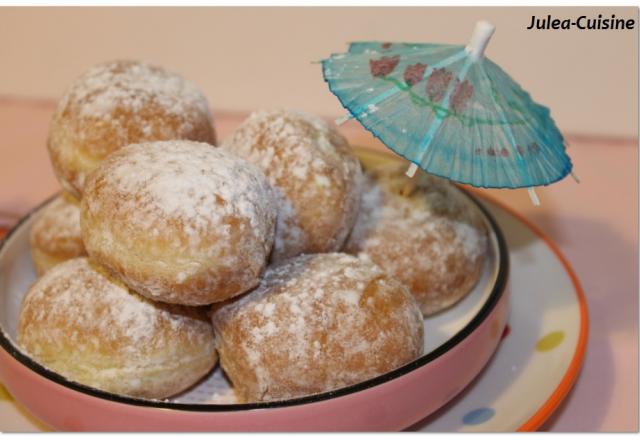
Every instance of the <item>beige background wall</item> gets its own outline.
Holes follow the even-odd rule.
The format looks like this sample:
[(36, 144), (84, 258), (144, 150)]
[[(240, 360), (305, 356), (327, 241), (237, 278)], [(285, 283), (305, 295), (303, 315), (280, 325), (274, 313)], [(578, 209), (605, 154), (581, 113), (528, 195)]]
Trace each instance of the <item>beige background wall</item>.
[(0, 8), (0, 95), (58, 97), (72, 78), (94, 63), (115, 58), (140, 58), (166, 66), (194, 80), (204, 89), (214, 109), (242, 111), (265, 107), (294, 107), (329, 116), (341, 115), (342, 111), (337, 99), (330, 94), (322, 79), (319, 65), (310, 62), (346, 49), (346, 43), (355, 40), (424, 41), (465, 43), (476, 19), (485, 18), (494, 22), (498, 28), (486, 53), (522, 84), (538, 102), (548, 105), (561, 129), (567, 133), (637, 136), (638, 31), (526, 31), (532, 15), (576, 18), (580, 15), (612, 14), (637, 19), (637, 8), (457, 8), (154, 8), (57, 8)]

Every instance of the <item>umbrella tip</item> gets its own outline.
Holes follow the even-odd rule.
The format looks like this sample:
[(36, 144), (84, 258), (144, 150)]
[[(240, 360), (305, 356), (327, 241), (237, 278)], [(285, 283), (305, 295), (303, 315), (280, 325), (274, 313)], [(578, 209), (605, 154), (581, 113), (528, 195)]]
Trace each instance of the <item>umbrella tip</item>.
[(539, 206), (540, 204), (539, 198), (538, 197), (533, 187), (529, 187), (528, 189), (528, 193), (532, 203), (535, 206)]
[(571, 174), (570, 172), (572, 178), (573, 178), (575, 182), (579, 184), (581, 182), (578, 176), (572, 171), (571, 170)]
[(341, 125), (350, 120), (353, 118), (353, 115), (349, 113), (339, 118), (335, 119), (335, 124), (337, 125)]
[(496, 27), (488, 21), (484, 20), (479, 20), (476, 24), (472, 35), (468, 45), (467, 44), (466, 50), (474, 59), (478, 59), (482, 57), (490, 39), (494, 32)]
[(417, 166), (415, 163), (412, 163), (408, 168), (405, 174), (410, 178), (413, 178), (416, 172), (418, 167)]

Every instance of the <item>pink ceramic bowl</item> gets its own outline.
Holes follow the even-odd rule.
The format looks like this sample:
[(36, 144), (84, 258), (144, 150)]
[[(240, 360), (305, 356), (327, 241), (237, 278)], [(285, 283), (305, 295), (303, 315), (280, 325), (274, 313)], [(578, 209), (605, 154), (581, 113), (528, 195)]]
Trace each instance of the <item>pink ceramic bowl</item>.
[(54, 429), (72, 431), (390, 431), (403, 430), (437, 410), (469, 384), (487, 362), (496, 348), (507, 319), (508, 295), (505, 289), (508, 271), (508, 255), (504, 239), (496, 223), (482, 206), (476, 201), (485, 216), (490, 233), (491, 255), (483, 278), (472, 294), (449, 311), (426, 320), (425, 355), (405, 366), (376, 378), (345, 388), (317, 395), (279, 402), (252, 404), (216, 404), (142, 400), (115, 395), (76, 383), (46, 369), (18, 350), (14, 341), (19, 307), (25, 292), (35, 279), (29, 248), (29, 230), (41, 207), (24, 217), (0, 246), (0, 379), (12, 395), (36, 417)]

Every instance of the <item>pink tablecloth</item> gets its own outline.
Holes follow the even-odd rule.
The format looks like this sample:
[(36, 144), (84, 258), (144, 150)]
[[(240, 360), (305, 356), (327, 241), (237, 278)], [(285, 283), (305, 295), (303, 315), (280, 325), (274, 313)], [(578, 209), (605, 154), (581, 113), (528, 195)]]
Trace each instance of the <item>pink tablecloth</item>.
[[(569, 136), (569, 152), (582, 183), (578, 185), (570, 179), (537, 191), (542, 203), (540, 207), (532, 207), (526, 191), (492, 190), (491, 194), (520, 212), (554, 239), (575, 269), (582, 283), (588, 302), (591, 320), (591, 326), (585, 364), (573, 391), (543, 428), (554, 431), (638, 431), (638, 338), (638, 248), (637, 225), (638, 195), (637, 191), (638, 161), (637, 139), (616, 139)], [(45, 146), (46, 137), (53, 106), (51, 102), (5, 98), (0, 100), (0, 225), (9, 224), (57, 190), (58, 186), (51, 169)], [(384, 148), (354, 122), (350, 122), (341, 127), (353, 144)], [(219, 112), (215, 114), (218, 133), (221, 139), (242, 120), (242, 116)]]

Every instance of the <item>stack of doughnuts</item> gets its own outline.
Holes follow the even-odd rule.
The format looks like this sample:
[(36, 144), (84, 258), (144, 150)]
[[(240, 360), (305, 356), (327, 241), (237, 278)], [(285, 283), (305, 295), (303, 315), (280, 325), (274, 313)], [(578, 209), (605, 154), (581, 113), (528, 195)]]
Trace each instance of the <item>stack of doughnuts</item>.
[[(177, 215), (158, 218), (156, 230), (146, 223), (134, 222), (134, 215), (144, 209), (143, 202), (98, 179), (89, 178), (106, 162), (134, 143), (170, 150), (176, 141), (214, 152), (215, 132), (207, 100), (193, 83), (162, 68), (135, 61), (116, 61), (95, 66), (74, 81), (59, 103), (50, 126), (48, 148), (54, 171), (65, 193), (41, 210), (31, 230), (32, 255), (39, 277), (23, 299), (18, 325), (17, 340), (21, 348), (43, 366), (76, 382), (113, 393), (142, 398), (166, 398), (189, 388), (209, 372), (217, 362), (212, 329), (206, 308), (164, 303), (143, 296), (120, 276), (100, 251), (110, 249), (121, 258), (134, 262), (131, 270), (142, 272), (149, 265), (140, 257), (165, 245), (175, 250), (174, 260), (157, 260), (156, 265), (182, 271), (200, 257), (184, 259), (171, 240), (183, 240), (189, 245), (189, 237), (171, 235), (170, 224), (174, 231), (191, 227)], [(128, 162), (139, 164), (130, 177), (150, 178), (154, 171), (145, 166), (144, 157), (135, 156)], [(99, 220), (107, 208), (120, 207), (118, 213), (127, 217), (106, 225)], [(129, 245), (123, 255), (120, 248), (110, 248), (118, 237), (126, 237)], [(166, 195), (176, 194), (174, 185), (158, 177), (151, 185), (168, 184)], [(100, 204), (86, 205), (96, 191), (102, 193)], [(159, 232), (153, 241), (139, 236), (143, 230), (149, 233)], [(90, 183), (91, 197), (84, 197), (85, 185)], [(174, 261), (182, 261), (187, 267), (174, 265)], [(91, 221), (82, 221), (82, 210)]]
[(81, 384), (118, 394), (149, 399), (169, 398), (195, 385), (219, 363), (232, 383), (238, 402), (255, 402), (281, 400), (338, 389), (384, 374), (421, 356), (424, 345), (424, 317), (451, 306), (471, 290), (479, 277), (487, 250), (485, 224), (447, 183), (421, 175), (412, 181), (393, 168), (363, 172), (347, 140), (335, 128), (316, 116), (288, 110), (256, 111), (217, 147), (215, 130), (206, 98), (192, 83), (162, 68), (135, 61), (118, 61), (95, 66), (75, 81), (61, 100), (52, 121), (48, 146), (53, 168), (65, 192), (40, 212), (31, 232), (32, 255), (39, 277), (24, 297), (19, 319), (18, 344), (27, 354), (47, 368)]

